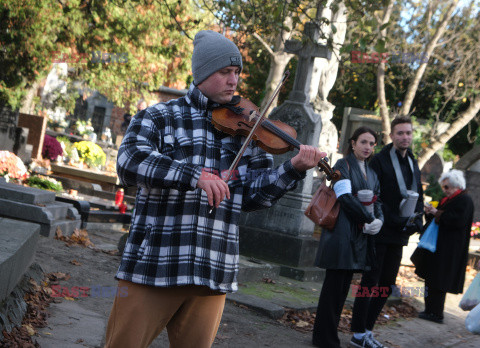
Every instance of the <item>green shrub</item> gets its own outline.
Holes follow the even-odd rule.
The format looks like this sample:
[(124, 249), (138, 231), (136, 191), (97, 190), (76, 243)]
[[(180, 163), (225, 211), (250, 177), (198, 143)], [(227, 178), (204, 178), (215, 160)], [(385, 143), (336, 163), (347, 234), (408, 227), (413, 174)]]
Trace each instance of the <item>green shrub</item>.
[(40, 175), (35, 175), (30, 177), (26, 180), (26, 184), (31, 187), (59, 192), (63, 190), (63, 187), (61, 183), (55, 179)]

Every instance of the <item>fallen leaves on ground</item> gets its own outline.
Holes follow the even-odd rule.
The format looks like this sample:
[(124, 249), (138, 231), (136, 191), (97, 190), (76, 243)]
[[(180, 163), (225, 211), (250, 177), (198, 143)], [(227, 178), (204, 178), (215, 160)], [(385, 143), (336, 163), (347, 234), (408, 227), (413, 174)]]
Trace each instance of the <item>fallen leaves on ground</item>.
[(83, 229), (75, 229), (71, 236), (70, 237), (64, 236), (60, 228), (57, 228), (55, 236), (55, 239), (59, 240), (64, 241), (67, 246), (70, 246), (75, 244), (78, 245), (86, 247), (94, 247), (94, 245), (90, 240), (87, 231)]
[[(36, 329), (46, 327), (47, 323), (46, 320), (48, 316), (46, 309), (52, 301), (51, 293), (51, 289), (45, 286), (37, 284), (33, 279), (30, 279), (30, 290), (25, 294), (24, 299), (27, 305), (27, 310), (22, 321), (22, 326), (13, 328), (12, 331), (7, 333), (4, 329), (2, 333), (4, 337), (2, 342), (2, 347), (9, 348), (15, 348), (19, 347), (24, 348), (36, 348), (41, 346), (37, 342), (32, 340), (32, 337), (37, 333)], [(43, 284), (48, 284), (48, 281), (44, 281)]]
[(54, 285), (56, 281), (58, 283), (59, 280), (68, 280), (71, 278), (70, 274), (61, 272), (52, 272), (54, 273), (49, 273), (48, 272), (47, 277), (50, 283), (54, 283)]
[[(312, 331), (315, 319), (315, 314), (307, 310), (297, 311), (287, 308), (283, 316), (279, 321), (285, 325), (289, 326), (291, 328), (304, 333)], [(403, 302), (401, 303), (384, 307), (377, 320), (376, 325), (385, 325), (400, 318), (407, 318), (416, 317), (418, 313), (414, 307), (408, 303)], [(350, 328), (352, 316), (352, 310), (350, 309), (344, 308), (342, 312), (338, 329), (340, 332), (350, 333)]]
[[(390, 305), (384, 307), (377, 320), (376, 325), (385, 325), (400, 318), (407, 318), (416, 317), (418, 313), (416, 309), (411, 305), (407, 299), (402, 299), (402, 302), (398, 304)], [(315, 313), (312, 313), (306, 310), (302, 311), (295, 311), (287, 308), (284, 315), (279, 321), (288, 326), (298, 331), (305, 332), (312, 332), (315, 319)], [(397, 286), (401, 287), (412, 286), (419, 283), (419, 279), (415, 274), (413, 268), (402, 266), (397, 277)], [(349, 308), (344, 308), (342, 312), (338, 329), (338, 331), (350, 333), (350, 328), (352, 316), (352, 310)], [(356, 275), (351, 282), (352, 285), (360, 285), (361, 277)]]
[[(399, 304), (389, 305), (384, 306), (376, 321), (376, 325), (385, 325), (400, 318), (410, 318), (418, 316), (418, 312), (410, 302), (412, 302), (412, 297), (404, 297)], [(312, 313), (307, 310), (301, 311), (296, 311), (291, 309), (287, 309), (280, 320), (278, 321), (298, 331), (305, 332), (312, 332), (316, 313)], [(415, 273), (415, 268), (408, 266), (401, 266), (397, 277), (396, 284), (398, 288), (417, 288), (424, 285), (423, 280), (418, 277)], [(352, 310), (348, 308), (344, 308), (342, 312), (338, 329), (340, 332), (350, 333), (350, 328), (352, 316)], [(465, 287), (472, 282), (478, 271), (471, 267), (467, 266), (466, 273), (466, 278)], [(354, 285), (360, 285), (361, 277), (355, 276), (351, 284)]]

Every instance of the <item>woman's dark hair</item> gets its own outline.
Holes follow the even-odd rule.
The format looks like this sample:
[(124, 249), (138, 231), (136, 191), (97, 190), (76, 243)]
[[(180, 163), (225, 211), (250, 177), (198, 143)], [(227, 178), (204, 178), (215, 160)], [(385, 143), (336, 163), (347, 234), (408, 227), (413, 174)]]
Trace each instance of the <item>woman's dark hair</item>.
[(355, 130), (353, 134), (348, 140), (348, 145), (346, 150), (345, 155), (346, 156), (353, 152), (352, 145), (352, 140), (357, 141), (360, 135), (364, 134), (365, 133), (370, 133), (375, 139), (375, 143), (377, 143), (378, 137), (378, 136), (374, 130), (366, 126), (361, 126)]

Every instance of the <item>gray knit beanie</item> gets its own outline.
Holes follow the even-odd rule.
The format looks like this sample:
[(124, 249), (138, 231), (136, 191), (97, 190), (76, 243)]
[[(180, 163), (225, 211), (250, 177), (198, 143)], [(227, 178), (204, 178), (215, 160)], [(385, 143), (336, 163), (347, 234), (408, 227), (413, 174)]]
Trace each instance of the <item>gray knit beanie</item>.
[(199, 84), (220, 69), (230, 66), (239, 66), (242, 70), (242, 58), (239, 50), (234, 43), (221, 34), (210, 30), (205, 30), (197, 33), (194, 39), (194, 48), (192, 58), (192, 69), (195, 85)]

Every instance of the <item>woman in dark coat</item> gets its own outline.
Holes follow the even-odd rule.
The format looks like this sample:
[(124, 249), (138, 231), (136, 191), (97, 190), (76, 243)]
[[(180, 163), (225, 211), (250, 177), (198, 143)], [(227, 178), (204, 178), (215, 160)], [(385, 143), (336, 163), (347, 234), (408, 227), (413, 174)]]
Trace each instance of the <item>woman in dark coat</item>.
[(425, 209), (428, 218), (435, 221), (439, 225), (436, 251), (433, 253), (425, 249), (417, 248), (411, 258), (416, 267), (416, 274), (425, 279), (425, 311), (418, 314), (420, 318), (439, 323), (443, 323), (443, 315), (446, 293), (458, 294), (463, 292), (468, 255), (471, 228), (473, 220), (473, 214), (474, 208), (472, 199), (465, 191), (466, 185), (462, 170), (451, 170), (440, 177), (439, 182), (445, 195), (437, 208), (427, 205)]
[(360, 190), (369, 189), (378, 197), (380, 190), (379, 182), (374, 171), (368, 167), (367, 161), (372, 155), (377, 139), (376, 133), (368, 127), (359, 127), (349, 140), (350, 145), (345, 158), (341, 159), (335, 164), (334, 169), (340, 171), (341, 179), (335, 183), (334, 188), (340, 207), (337, 222), (333, 230), (323, 230), (316, 259), (316, 266), (326, 269), (326, 274), (319, 300), (313, 334), (313, 345), (320, 347), (341, 347), (337, 332), (340, 317), (350, 286), (354, 272), (360, 272), (369, 269), (373, 260), (374, 250), (372, 235), (377, 234), (383, 223), (383, 215), (379, 201), (375, 201), (375, 196), (370, 204), (374, 204), (374, 214), (370, 213), (355, 195)]

